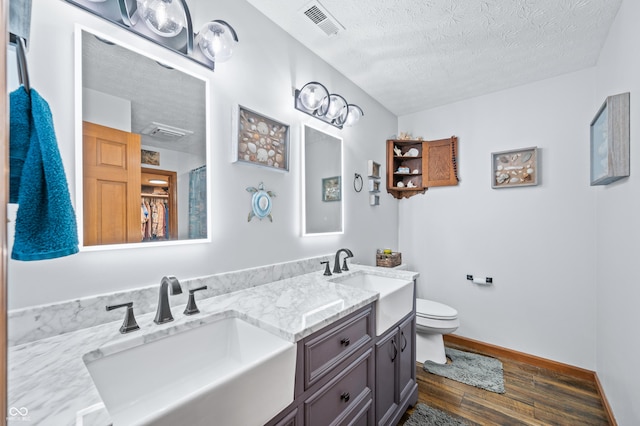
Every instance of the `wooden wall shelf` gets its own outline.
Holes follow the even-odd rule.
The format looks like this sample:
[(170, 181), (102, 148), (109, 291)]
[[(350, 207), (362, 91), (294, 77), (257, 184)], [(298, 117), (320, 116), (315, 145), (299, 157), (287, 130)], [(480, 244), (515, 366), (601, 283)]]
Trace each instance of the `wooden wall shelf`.
[(453, 136), (450, 138), (430, 141), (410, 140), (387, 140), (387, 192), (391, 194), (398, 199), (411, 197), (418, 194), (424, 194), (429, 187), (440, 186), (452, 186), (458, 184), (457, 169), (457, 137)]

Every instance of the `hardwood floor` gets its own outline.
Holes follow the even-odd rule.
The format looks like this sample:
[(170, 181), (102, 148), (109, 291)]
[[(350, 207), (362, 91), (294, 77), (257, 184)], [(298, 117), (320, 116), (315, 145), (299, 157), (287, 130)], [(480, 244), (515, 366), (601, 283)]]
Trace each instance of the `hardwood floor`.
[[(462, 418), (472, 425), (610, 425), (596, 385), (593, 381), (575, 377), (504, 357), (492, 355), (502, 361), (504, 370), (505, 394), (498, 394), (467, 385), (424, 371), (421, 364), (417, 364), (417, 379), (419, 390), (419, 402)], [(446, 343), (449, 347), (474, 352), (474, 350), (456, 344)], [(413, 409), (409, 409), (402, 418), (400, 425), (404, 424)]]

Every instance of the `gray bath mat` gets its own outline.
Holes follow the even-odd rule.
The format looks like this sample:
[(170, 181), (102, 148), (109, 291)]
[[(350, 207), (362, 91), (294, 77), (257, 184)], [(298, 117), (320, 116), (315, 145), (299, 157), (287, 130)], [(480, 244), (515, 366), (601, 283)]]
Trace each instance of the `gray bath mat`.
[(413, 412), (407, 421), (402, 426), (468, 426), (468, 424), (462, 420), (454, 417), (444, 412), (421, 403), (418, 403)]
[(452, 362), (443, 365), (427, 361), (422, 364), (425, 371), (455, 380), (466, 384), (497, 393), (505, 393), (502, 363), (498, 359), (449, 348), (445, 348), (445, 352)]

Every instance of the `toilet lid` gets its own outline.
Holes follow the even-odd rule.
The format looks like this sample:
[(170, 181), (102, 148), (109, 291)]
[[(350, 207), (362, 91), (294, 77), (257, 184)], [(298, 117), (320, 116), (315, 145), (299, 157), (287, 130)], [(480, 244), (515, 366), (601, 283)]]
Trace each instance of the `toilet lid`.
[(457, 317), (458, 313), (455, 309), (447, 305), (429, 300), (423, 299), (416, 299), (416, 315), (422, 317), (426, 318), (445, 319), (453, 319)]

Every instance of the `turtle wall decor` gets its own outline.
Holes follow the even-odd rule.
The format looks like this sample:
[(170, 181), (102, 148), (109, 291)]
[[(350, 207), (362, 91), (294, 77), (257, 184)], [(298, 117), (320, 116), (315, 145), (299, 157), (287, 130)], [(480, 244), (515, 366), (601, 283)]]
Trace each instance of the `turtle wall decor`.
[(246, 190), (253, 194), (251, 202), (252, 209), (248, 216), (248, 223), (255, 217), (257, 217), (261, 220), (266, 217), (273, 223), (273, 219), (271, 214), (272, 204), (272, 200), (271, 198), (276, 196), (275, 192), (265, 190), (263, 183), (261, 181), (257, 188), (253, 187), (247, 187)]

